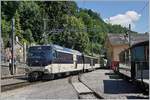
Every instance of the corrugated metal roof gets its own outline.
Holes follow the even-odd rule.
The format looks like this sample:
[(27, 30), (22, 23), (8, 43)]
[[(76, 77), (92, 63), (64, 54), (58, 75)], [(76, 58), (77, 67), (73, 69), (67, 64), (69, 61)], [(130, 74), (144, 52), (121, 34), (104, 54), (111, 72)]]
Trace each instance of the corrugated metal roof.
[(111, 44), (114, 45), (128, 44), (128, 42), (127, 38), (124, 37), (124, 34), (110, 34), (109, 32), (108, 37), (108, 38)]

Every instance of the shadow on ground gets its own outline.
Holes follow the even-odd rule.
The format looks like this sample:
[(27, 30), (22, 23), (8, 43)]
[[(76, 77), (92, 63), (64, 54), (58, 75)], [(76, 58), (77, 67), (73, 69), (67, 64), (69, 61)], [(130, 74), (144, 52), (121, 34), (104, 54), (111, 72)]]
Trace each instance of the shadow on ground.
[(126, 82), (127, 81), (121, 80), (105, 80), (103, 81), (104, 85), (104, 93), (114, 94), (127, 93), (139, 93), (142, 92), (138, 89), (137, 88), (137, 87), (131, 84)]
[(105, 75), (116, 75), (116, 73), (112, 72), (108, 73), (105, 73)]
[(137, 96), (127, 96), (127, 99), (149, 99), (149, 97), (145, 97)]
[(17, 79), (24, 80), (28, 80), (28, 77), (26, 76), (19, 76), (15, 78)]
[(109, 78), (112, 79), (121, 79), (121, 76), (120, 76), (113, 72), (109, 73), (105, 73), (105, 75), (109, 75)]

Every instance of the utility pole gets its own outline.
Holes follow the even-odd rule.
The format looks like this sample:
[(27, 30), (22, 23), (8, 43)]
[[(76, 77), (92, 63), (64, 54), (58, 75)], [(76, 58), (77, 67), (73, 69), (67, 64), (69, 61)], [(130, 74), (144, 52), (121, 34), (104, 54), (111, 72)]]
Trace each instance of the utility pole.
[(23, 61), (26, 62), (26, 43), (24, 41), (23, 48), (23, 57), (24, 57)]
[(93, 55), (93, 40), (94, 38), (92, 36), (92, 41), (91, 45), (92, 49), (92, 57)]
[[(128, 33), (129, 43), (129, 48), (131, 47), (131, 31), (130, 33), (131, 29), (131, 24), (129, 24), (129, 29)], [(129, 49), (129, 60), (131, 63), (131, 50)]]
[(131, 28), (131, 24), (129, 24), (129, 29), (128, 33), (129, 41), (129, 49), (131, 46), (131, 32), (130, 34)]
[(44, 43), (47, 44), (47, 40), (46, 29), (46, 19), (43, 19), (44, 23), (44, 34), (43, 32), (44, 36)]
[(16, 19), (12, 18), (12, 34), (11, 39), (12, 37), (11, 41), (12, 39), (12, 44), (11, 49), (12, 47), (11, 54), (12, 55), (11, 62), (11, 74), (15, 74), (15, 69), (14, 62), (15, 64), (14, 60), (14, 56), (15, 56), (14, 52), (15, 46), (14, 48), (15, 44), (14, 42), (15, 32), (15, 20)]
[[(92, 49), (92, 57), (93, 55), (93, 44), (95, 37), (94, 35), (92, 38), (92, 45), (91, 43)], [(96, 28), (95, 30), (96, 25), (94, 25), (94, 29), (93, 30), (95, 35), (96, 31)]]

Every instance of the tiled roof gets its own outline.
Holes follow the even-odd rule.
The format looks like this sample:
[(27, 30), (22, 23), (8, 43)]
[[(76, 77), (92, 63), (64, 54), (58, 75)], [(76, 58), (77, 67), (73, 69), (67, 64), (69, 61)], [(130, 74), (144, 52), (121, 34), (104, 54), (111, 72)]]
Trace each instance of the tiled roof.
[[(108, 36), (108, 38), (112, 45), (117, 45), (128, 44), (129, 42), (128, 36), (126, 37), (125, 38), (125, 34), (121, 33), (123, 34), (118, 34), (120, 33), (116, 34), (109, 33)], [(131, 45), (141, 42), (148, 40), (149, 40), (149, 34), (131, 34)]]
[(128, 40), (124, 37), (124, 34), (110, 34), (109, 32), (108, 37), (108, 38), (111, 44), (114, 45), (128, 44)]

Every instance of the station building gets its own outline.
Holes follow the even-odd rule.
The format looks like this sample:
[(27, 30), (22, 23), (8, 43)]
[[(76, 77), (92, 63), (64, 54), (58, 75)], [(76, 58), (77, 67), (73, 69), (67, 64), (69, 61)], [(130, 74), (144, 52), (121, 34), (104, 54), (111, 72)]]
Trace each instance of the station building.
[[(119, 56), (120, 52), (128, 48), (129, 48), (129, 40), (128, 36), (124, 33), (125, 34), (121, 33), (108, 33), (105, 40), (106, 40), (104, 45), (106, 50), (107, 63), (107, 67), (114, 69), (119, 65)], [(145, 33), (141, 34), (131, 34), (130, 46), (131, 45), (133, 45), (140, 42), (144, 41), (149, 40), (149, 35), (148, 33)]]

